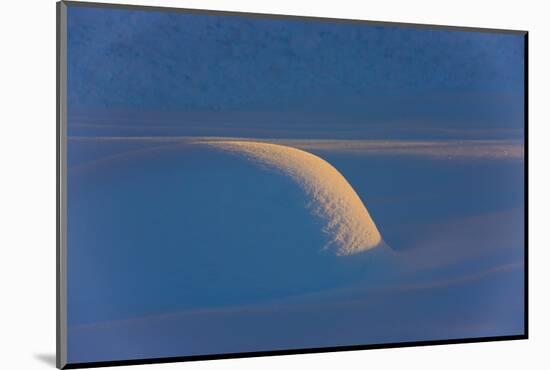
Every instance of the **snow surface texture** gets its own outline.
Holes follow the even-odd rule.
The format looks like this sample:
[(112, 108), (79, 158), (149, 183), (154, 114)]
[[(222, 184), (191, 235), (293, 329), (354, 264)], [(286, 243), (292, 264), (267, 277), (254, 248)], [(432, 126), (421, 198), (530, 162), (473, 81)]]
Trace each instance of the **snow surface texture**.
[(352, 187), (341, 173), (329, 163), (321, 158), (305, 151), (286, 146), (260, 142), (240, 141), (205, 140), (200, 143), (245, 156), (250, 159), (260, 164), (280, 171), (285, 175), (289, 176), (301, 186), (311, 200), (308, 206), (314, 215), (321, 217), (325, 222), (323, 230), (331, 239), (323, 248), (333, 250), (336, 255), (349, 255), (368, 250), (377, 246), (382, 242), (381, 235), (362, 201)]

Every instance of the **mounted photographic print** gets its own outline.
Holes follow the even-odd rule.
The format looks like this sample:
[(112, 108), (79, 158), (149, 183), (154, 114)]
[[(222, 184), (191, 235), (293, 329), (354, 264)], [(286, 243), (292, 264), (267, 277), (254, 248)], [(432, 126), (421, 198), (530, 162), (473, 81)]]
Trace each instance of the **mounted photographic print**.
[(527, 186), (527, 32), (521, 31), (465, 28), (306, 17), (72, 2), (59, 2), (58, 9), (58, 256), (57, 365), (61, 368), (132, 364), (527, 338)]

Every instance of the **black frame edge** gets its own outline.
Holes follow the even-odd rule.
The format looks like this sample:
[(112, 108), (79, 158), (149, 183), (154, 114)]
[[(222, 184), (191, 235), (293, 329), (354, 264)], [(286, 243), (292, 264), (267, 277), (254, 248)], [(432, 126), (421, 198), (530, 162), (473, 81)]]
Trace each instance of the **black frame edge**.
[(384, 21), (366, 20), (347, 18), (336, 18), (316, 16), (306, 16), (282, 14), (259, 13), (239, 11), (214, 10), (195, 8), (182, 8), (163, 6), (137, 5), (80, 1), (68, 0), (61, 0), (68, 6), (120, 9), (124, 9), (142, 11), (181, 12), (191, 14), (221, 15), (228, 16), (239, 16), (243, 17), (250, 16), (258, 18), (279, 19), (287, 19), (317, 21), (321, 21), (335, 23), (346, 23), (369, 24), (375, 26), (385, 26), (415, 28), (476, 32), (499, 33), (517, 35), (523, 35), (527, 33), (527, 30), (504, 29), (499, 29), (479, 27), (469, 27), (416, 23), (411, 23), (391, 21)]
[(60, 70), (59, 63), (59, 41), (60, 27), (59, 23), (60, 15), (60, 3), (56, 3), (56, 367), (61, 367), (60, 360), (60, 335), (59, 328), (60, 324), (59, 299), (59, 268), (60, 255), (59, 254), (59, 227), (60, 223), (58, 210), (59, 206), (59, 140), (59, 99), (60, 101), (59, 92), (59, 74)]
[(523, 105), (523, 125), (524, 135), (523, 139), (524, 151), (524, 190), (524, 225), (523, 229), (524, 237), (523, 247), (524, 269), (524, 277), (523, 281), (524, 285), (524, 321), (523, 328), (526, 339), (529, 337), (529, 34), (527, 31), (523, 37), (523, 50), (524, 54), (523, 59)]
[(415, 347), (439, 345), (460, 344), (506, 341), (515, 340), (524, 340), (529, 338), (524, 334), (522, 335), (516, 335), (492, 337), (468, 338), (411, 342), (391, 343), (329, 347), (267, 351), (248, 352), (236, 353), (171, 357), (144, 359), (107, 361), (82, 363), (69, 363), (62, 369), (71, 369), (122, 366), (166, 363), (199, 361), (259, 357), (265, 357), (287, 355), (314, 354), (319, 353), (337, 352), (380, 349)]
[(65, 213), (63, 209), (65, 205), (65, 170), (64, 161), (65, 157), (66, 99), (66, 44), (67, 6), (64, 1), (58, 1), (56, 5), (56, 367), (60, 369), (67, 365), (67, 357), (66, 286), (66, 241)]
[(57, 1), (56, 6), (56, 367), (61, 368), (65, 365), (61, 363), (61, 341), (60, 324), (61, 324), (60, 309), (60, 234), (59, 230), (60, 226), (60, 216), (59, 212), (60, 196), (60, 182), (59, 184), (60, 170), (59, 166), (60, 158), (60, 116), (59, 112), (60, 108), (60, 51), (60, 29), (61, 3)]

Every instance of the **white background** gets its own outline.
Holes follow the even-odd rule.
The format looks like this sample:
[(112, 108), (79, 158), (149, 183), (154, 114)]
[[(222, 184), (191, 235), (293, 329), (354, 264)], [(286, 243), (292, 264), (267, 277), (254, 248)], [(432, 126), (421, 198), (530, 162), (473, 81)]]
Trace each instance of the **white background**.
[[(0, 193), (0, 369), (29, 369), (53, 368), (55, 349), (55, 61), (55, 0), (12, 0), (2, 2), (0, 91), (1, 95)], [(287, 0), (256, 1), (252, 0), (155, 1), (135, 0), (135, 4), (259, 12), (480, 27), (521, 29), (530, 31), (529, 81), (530, 139), (530, 212), (530, 340), (519, 341), (304, 355), (140, 366), (139, 369), (269, 369), (293, 368), (347, 369), (382, 368), (433, 369), (496, 368), (500, 369), (537, 368), (550, 368), (548, 356), (550, 352), (548, 272), (549, 248), (547, 217), (549, 180), (548, 172), (549, 94), (549, 23), (544, 1), (466, 0), (454, 1), (402, 0), (353, 1)]]

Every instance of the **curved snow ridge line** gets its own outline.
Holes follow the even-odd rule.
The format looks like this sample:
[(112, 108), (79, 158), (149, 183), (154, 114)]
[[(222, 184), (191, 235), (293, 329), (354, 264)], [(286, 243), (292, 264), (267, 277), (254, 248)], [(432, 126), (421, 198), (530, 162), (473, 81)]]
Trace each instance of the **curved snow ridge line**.
[(382, 242), (381, 236), (367, 209), (355, 191), (342, 174), (328, 162), (317, 156), (302, 150), (286, 146), (261, 142), (208, 140), (198, 142), (245, 156), (259, 163), (276, 169), (289, 176), (301, 186), (311, 199), (310, 208), (314, 214), (322, 218), (326, 223), (323, 230), (331, 239), (324, 249), (334, 249), (336, 255), (348, 255), (368, 250), (377, 246)]

